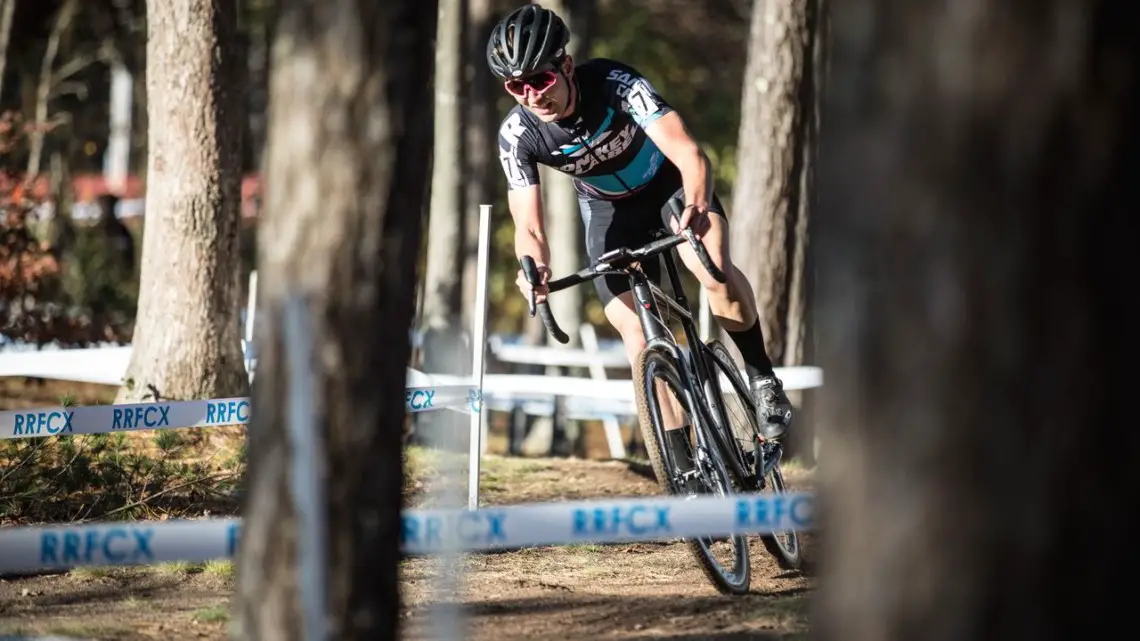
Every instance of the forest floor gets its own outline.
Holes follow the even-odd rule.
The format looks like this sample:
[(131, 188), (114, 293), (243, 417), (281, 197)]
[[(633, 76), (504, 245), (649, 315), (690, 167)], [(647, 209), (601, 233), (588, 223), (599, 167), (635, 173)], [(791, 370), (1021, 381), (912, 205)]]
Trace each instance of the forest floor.
[[(466, 638), (482, 640), (541, 639), (690, 640), (805, 639), (808, 632), (808, 609), (815, 581), (808, 575), (780, 570), (758, 540), (752, 544), (752, 592), (740, 597), (721, 596), (706, 579), (685, 544), (677, 542), (537, 547), (503, 553), (466, 555), (461, 561), (461, 604)], [(53, 635), (85, 640), (228, 639), (234, 586), (233, 565), (227, 561), (200, 564), (170, 563), (146, 567), (80, 568), (56, 575), (0, 579), (0, 639)], [(489, 454), (482, 465), (481, 496), (485, 505), (657, 494), (657, 488), (642, 469), (624, 462), (568, 458), (519, 458)], [(435, 558), (410, 558), (401, 563), (404, 639), (437, 639), (440, 597), (435, 585), (441, 573)], [(414, 447), (409, 451), (406, 489), (411, 506), (425, 505), (456, 479), (449, 470), (462, 462), (462, 456)], [(0, 409), (57, 404), (49, 399), (58, 389), (0, 380)], [(784, 471), (791, 489), (811, 489), (812, 472), (791, 465)], [(80, 404), (104, 402), (107, 391), (96, 388), (68, 389)], [(229, 449), (240, 436), (207, 441), (202, 447)], [(804, 543), (810, 560), (813, 547), (809, 539)]]

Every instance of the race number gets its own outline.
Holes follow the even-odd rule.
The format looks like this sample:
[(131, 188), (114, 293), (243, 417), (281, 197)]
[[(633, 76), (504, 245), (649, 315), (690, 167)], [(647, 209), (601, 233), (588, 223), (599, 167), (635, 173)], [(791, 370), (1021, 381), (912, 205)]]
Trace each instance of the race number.
[(500, 154), (500, 159), (504, 172), (511, 187), (521, 187), (526, 186), (526, 180), (519, 162), (513, 153)]
[(627, 99), (629, 103), (634, 115), (639, 118), (645, 118), (656, 112), (659, 107), (652, 95), (648, 82), (643, 79), (639, 79), (633, 83), (627, 95)]

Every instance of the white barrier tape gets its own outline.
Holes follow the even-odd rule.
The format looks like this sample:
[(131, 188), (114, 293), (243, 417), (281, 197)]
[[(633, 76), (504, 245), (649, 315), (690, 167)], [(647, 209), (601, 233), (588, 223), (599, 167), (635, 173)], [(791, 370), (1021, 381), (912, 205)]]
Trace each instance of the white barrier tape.
[[(248, 397), (206, 400), (95, 406), (59, 407), (0, 412), (0, 440), (80, 434), (93, 434), (145, 430), (209, 427), (227, 425), (248, 424), (250, 416), (250, 403)], [(478, 411), (477, 392), (468, 385), (408, 387), (405, 392), (405, 409), (412, 413), (443, 409), (466, 411)]]
[[(586, 543), (626, 542), (808, 530), (813, 526), (813, 493), (762, 493), (723, 497), (706, 496), (687, 498), (666, 496), (629, 499), (528, 504), (467, 510), (404, 510), (401, 548), (406, 555), (437, 553), (444, 544), (444, 537), (453, 537), (461, 549), (472, 551)], [(69, 526), (26, 527), (0, 530), (0, 573), (105, 565), (140, 565), (174, 561), (197, 562), (234, 558), (240, 539), (241, 518), (192, 521), (114, 522)]]

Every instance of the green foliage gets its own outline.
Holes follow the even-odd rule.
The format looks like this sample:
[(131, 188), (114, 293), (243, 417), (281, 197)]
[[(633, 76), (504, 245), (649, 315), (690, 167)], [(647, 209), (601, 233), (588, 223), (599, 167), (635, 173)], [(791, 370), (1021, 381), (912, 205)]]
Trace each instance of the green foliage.
[(155, 431), (148, 447), (140, 443), (140, 435), (123, 433), (81, 435), (9, 440), (0, 443), (0, 521), (27, 523), (89, 520), (156, 518), (200, 513), (202, 509), (233, 510), (236, 506), (234, 495), (244, 471), (244, 455), (216, 458), (200, 456), (201, 435), (188, 436), (176, 430)]
[[(133, 266), (124, 270), (115, 268), (113, 252), (106, 244), (101, 224), (77, 226), (65, 215), (57, 214), (46, 220), (38, 215), (52, 199), (58, 211), (69, 210), (69, 197), (64, 193), (53, 194), (50, 200), (35, 183), (27, 184), (14, 167), (0, 165), (0, 323), (6, 338), (40, 344), (56, 341), (65, 344), (128, 340), (135, 313), (137, 289)], [(26, 146), (28, 129), (14, 113), (0, 114), (0, 155), (4, 161), (11, 162), (15, 151)]]
[(138, 282), (134, 265), (125, 265), (120, 261), (101, 224), (75, 226), (72, 246), (63, 253), (62, 293), (65, 301), (70, 305), (86, 311), (110, 328), (115, 335), (126, 336), (135, 316), (138, 291)]

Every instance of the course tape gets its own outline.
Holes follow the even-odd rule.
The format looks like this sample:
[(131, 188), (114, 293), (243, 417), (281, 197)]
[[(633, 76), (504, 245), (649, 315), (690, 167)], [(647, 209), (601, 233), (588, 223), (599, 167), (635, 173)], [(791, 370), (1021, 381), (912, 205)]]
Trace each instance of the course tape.
[[(762, 493), (722, 497), (661, 497), (526, 504), (478, 509), (438, 509), (404, 510), (401, 549), (407, 556), (439, 553), (447, 537), (453, 537), (459, 548), (467, 551), (520, 548), (547, 545), (627, 542), (810, 530), (814, 524), (813, 493)], [(69, 568), (78, 566), (139, 565), (174, 561), (197, 562), (235, 558), (240, 541), (241, 518), (140, 522), (110, 522), (69, 526), (25, 527), (0, 530), (0, 573)]]
[[(93, 434), (177, 428), (197, 428), (227, 425), (248, 424), (250, 417), (250, 400), (247, 396), (221, 399), (72, 407), (59, 407), (0, 412), (0, 440), (82, 434)], [(443, 409), (465, 411), (479, 411), (477, 390), (468, 385), (407, 387), (405, 393), (405, 409), (412, 413)]]

